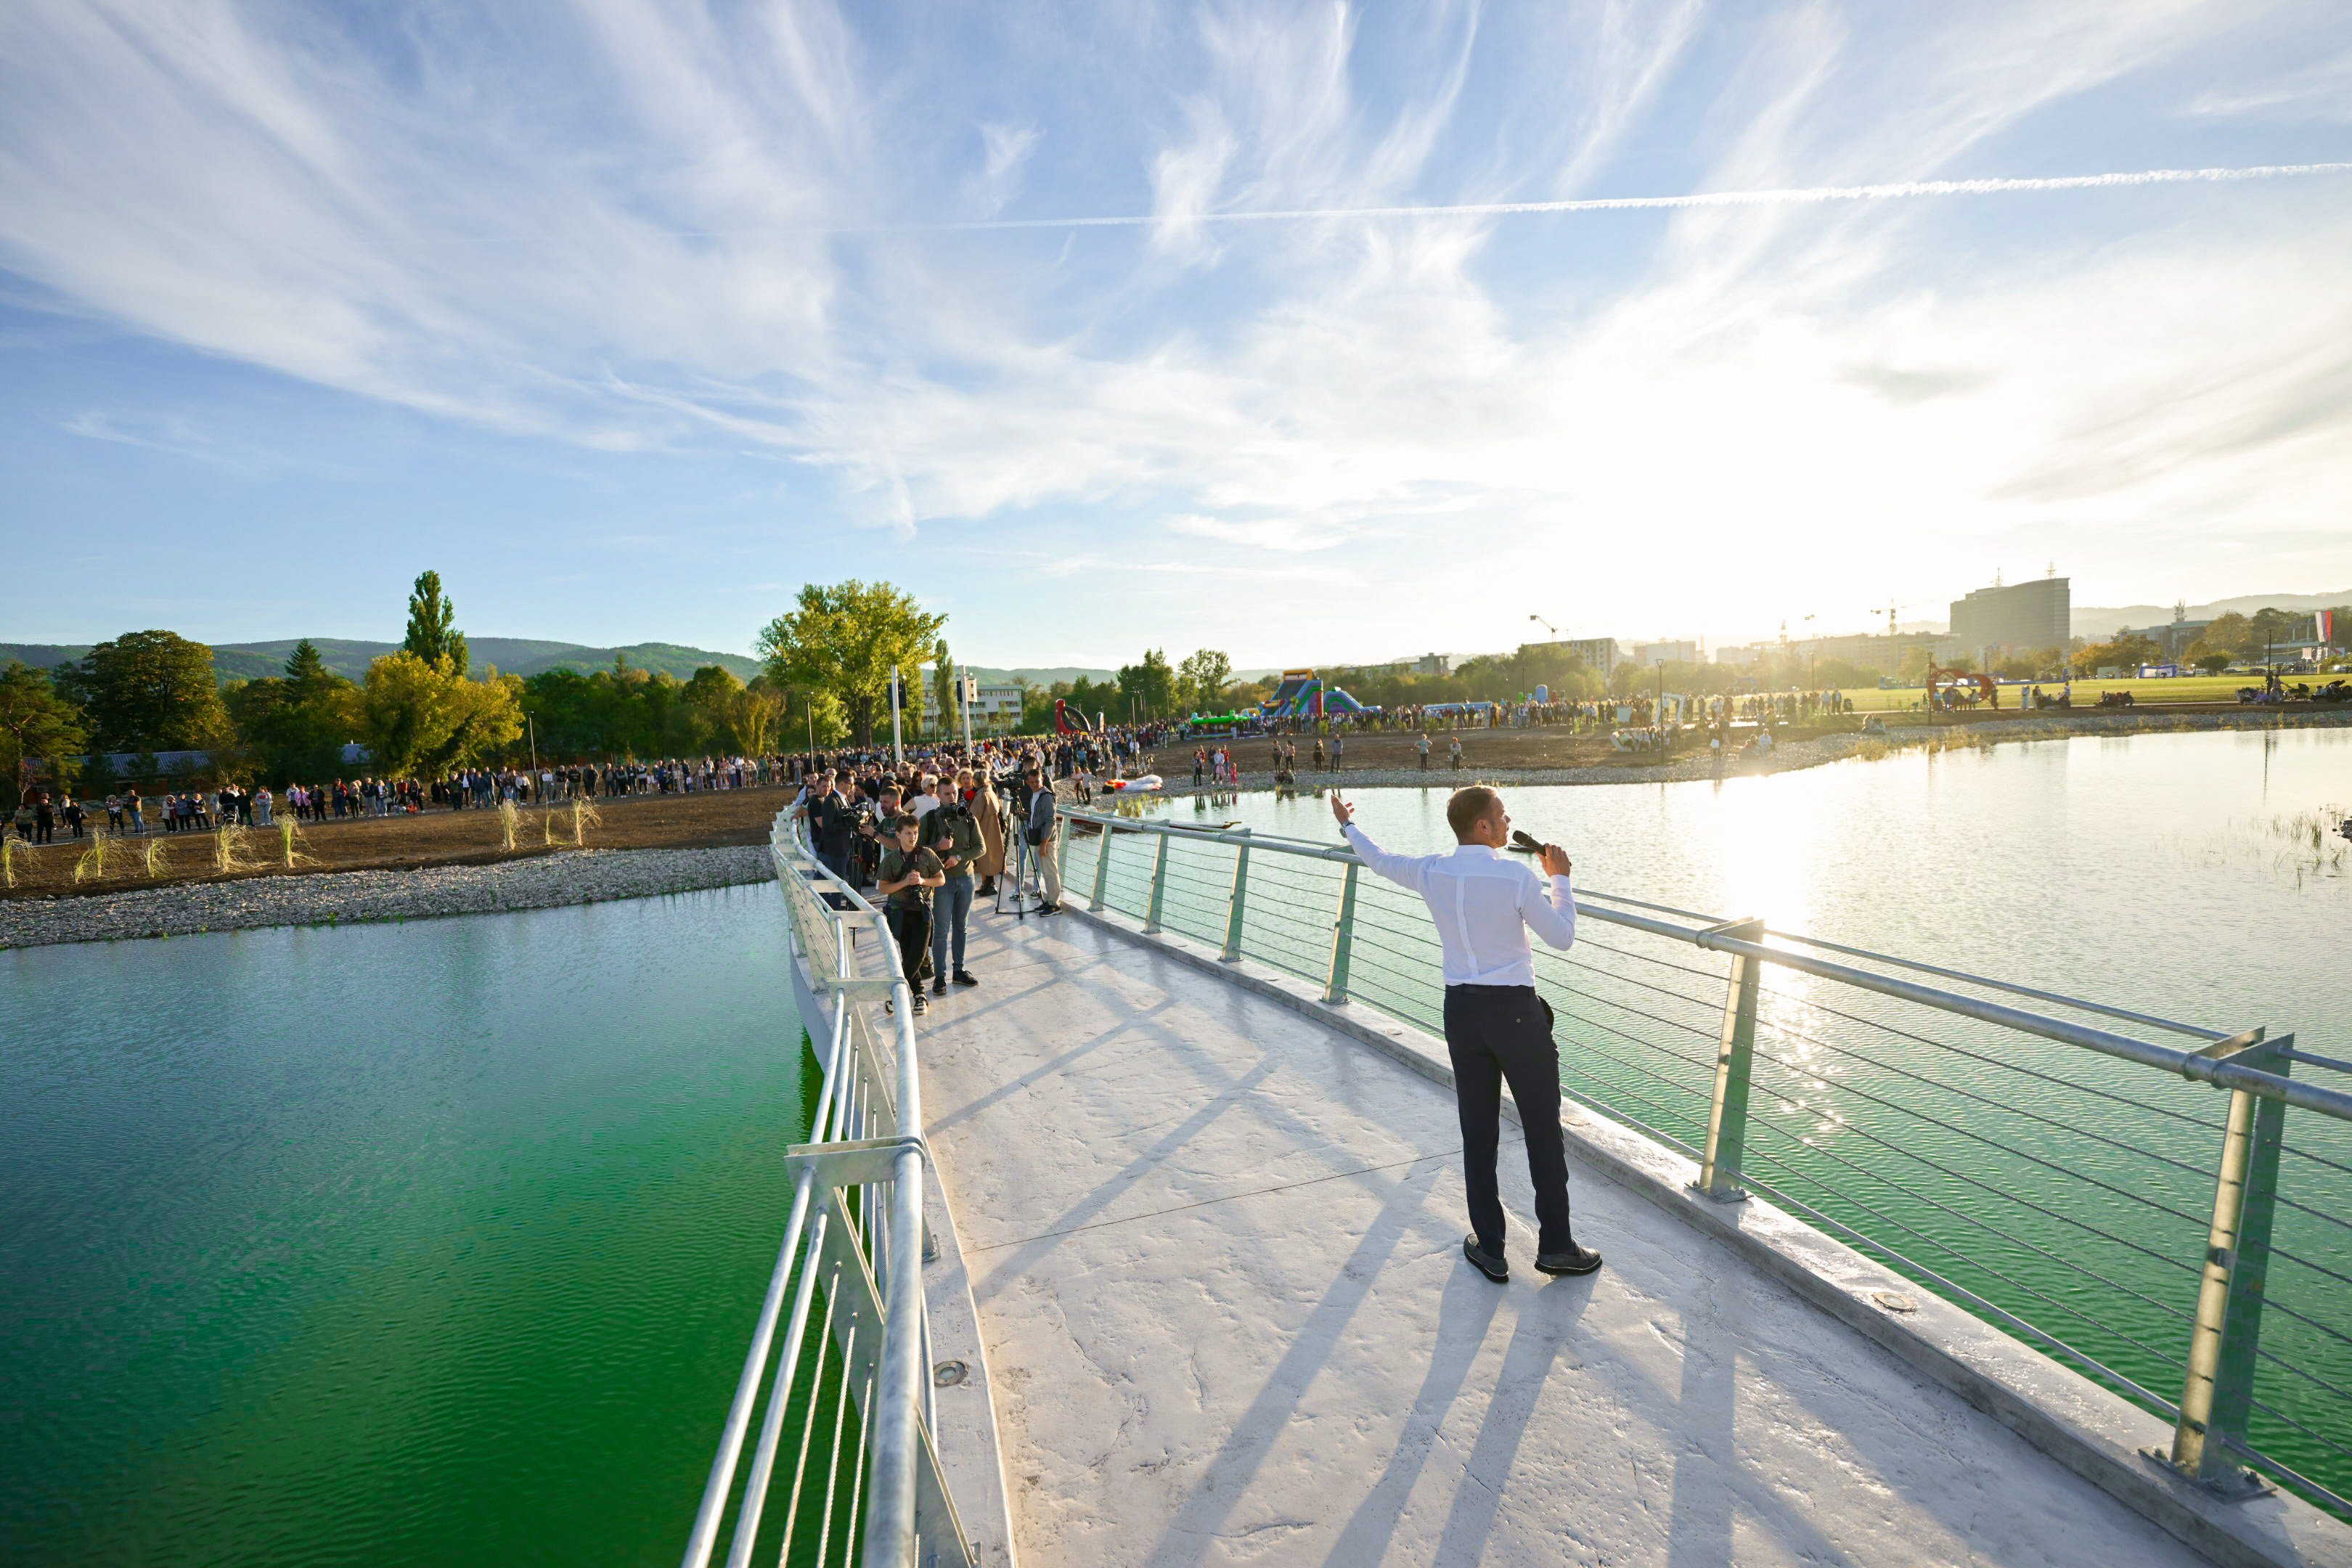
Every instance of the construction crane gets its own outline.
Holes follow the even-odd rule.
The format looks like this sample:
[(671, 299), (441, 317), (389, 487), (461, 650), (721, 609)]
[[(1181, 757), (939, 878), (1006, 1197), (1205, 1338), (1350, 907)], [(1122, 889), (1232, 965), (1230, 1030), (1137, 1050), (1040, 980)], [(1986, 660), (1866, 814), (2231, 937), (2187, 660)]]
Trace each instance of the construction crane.
[[(1891, 602), (1889, 605), (1885, 607), (1884, 612), (1888, 617), (1888, 626), (1887, 635), (1891, 637), (1897, 636), (1896, 624), (1897, 612), (1902, 606)], [(1870, 613), (1874, 615), (1881, 612), (1874, 607)]]

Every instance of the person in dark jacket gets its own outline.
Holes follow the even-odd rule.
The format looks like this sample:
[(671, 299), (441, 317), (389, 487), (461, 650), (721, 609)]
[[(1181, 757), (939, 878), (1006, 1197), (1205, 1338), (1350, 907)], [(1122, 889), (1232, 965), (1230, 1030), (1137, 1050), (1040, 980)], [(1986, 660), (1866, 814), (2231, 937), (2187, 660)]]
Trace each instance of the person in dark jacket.
[(946, 787), (945, 799), (921, 817), (921, 841), (940, 858), (946, 879), (933, 897), (930, 943), (935, 994), (945, 994), (950, 975), (956, 984), (970, 986), (979, 983), (965, 968), (967, 921), (974, 896), (976, 865), (985, 852), (979, 826), (961, 792), (951, 784)]

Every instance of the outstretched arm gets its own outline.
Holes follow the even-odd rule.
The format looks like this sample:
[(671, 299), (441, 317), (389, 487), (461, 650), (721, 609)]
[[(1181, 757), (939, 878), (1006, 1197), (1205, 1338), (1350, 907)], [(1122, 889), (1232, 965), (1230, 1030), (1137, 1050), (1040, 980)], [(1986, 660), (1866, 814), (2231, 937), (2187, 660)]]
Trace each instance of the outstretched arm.
[(1330, 806), (1346, 839), (1363, 863), (1377, 874), (1416, 892), (1422, 891), (1420, 878), (1421, 858), (1400, 855), (1384, 850), (1371, 841), (1363, 829), (1353, 822), (1354, 805), (1342, 801), (1335, 790), (1330, 798)]

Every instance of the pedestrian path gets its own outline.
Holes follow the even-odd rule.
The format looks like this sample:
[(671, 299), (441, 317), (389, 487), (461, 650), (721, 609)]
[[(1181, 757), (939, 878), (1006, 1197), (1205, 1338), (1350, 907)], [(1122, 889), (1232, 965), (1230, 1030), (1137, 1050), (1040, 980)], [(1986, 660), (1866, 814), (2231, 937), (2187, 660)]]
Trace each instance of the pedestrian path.
[(935, 1000), (924, 1022), (925, 1112), (965, 1251), (995, 1392), (1016, 1542), (1025, 1568), (1214, 1564), (1651, 1564), (1691, 1568), (1806, 1563), (2175, 1566), (2203, 1561), (2170, 1536), (1711, 1239), (1583, 1164), (1570, 1163), (1579, 1239), (1608, 1256), (1597, 1277), (1552, 1281), (1532, 1272), (1528, 1182), (1516, 1141), (1503, 1150), (1515, 1277), (1498, 1289), (1464, 1263), (1459, 1139), (1447, 1090), (1317, 1021), (1068, 915), (1016, 922), (976, 910), (971, 962), (983, 986)]

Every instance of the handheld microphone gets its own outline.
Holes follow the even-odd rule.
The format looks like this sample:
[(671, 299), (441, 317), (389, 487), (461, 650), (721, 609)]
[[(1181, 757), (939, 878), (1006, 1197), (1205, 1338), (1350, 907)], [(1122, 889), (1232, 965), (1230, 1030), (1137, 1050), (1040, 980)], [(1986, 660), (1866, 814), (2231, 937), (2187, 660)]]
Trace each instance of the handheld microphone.
[(1508, 847), (1515, 852), (1539, 856), (1545, 847), (1522, 829), (1514, 829)]

